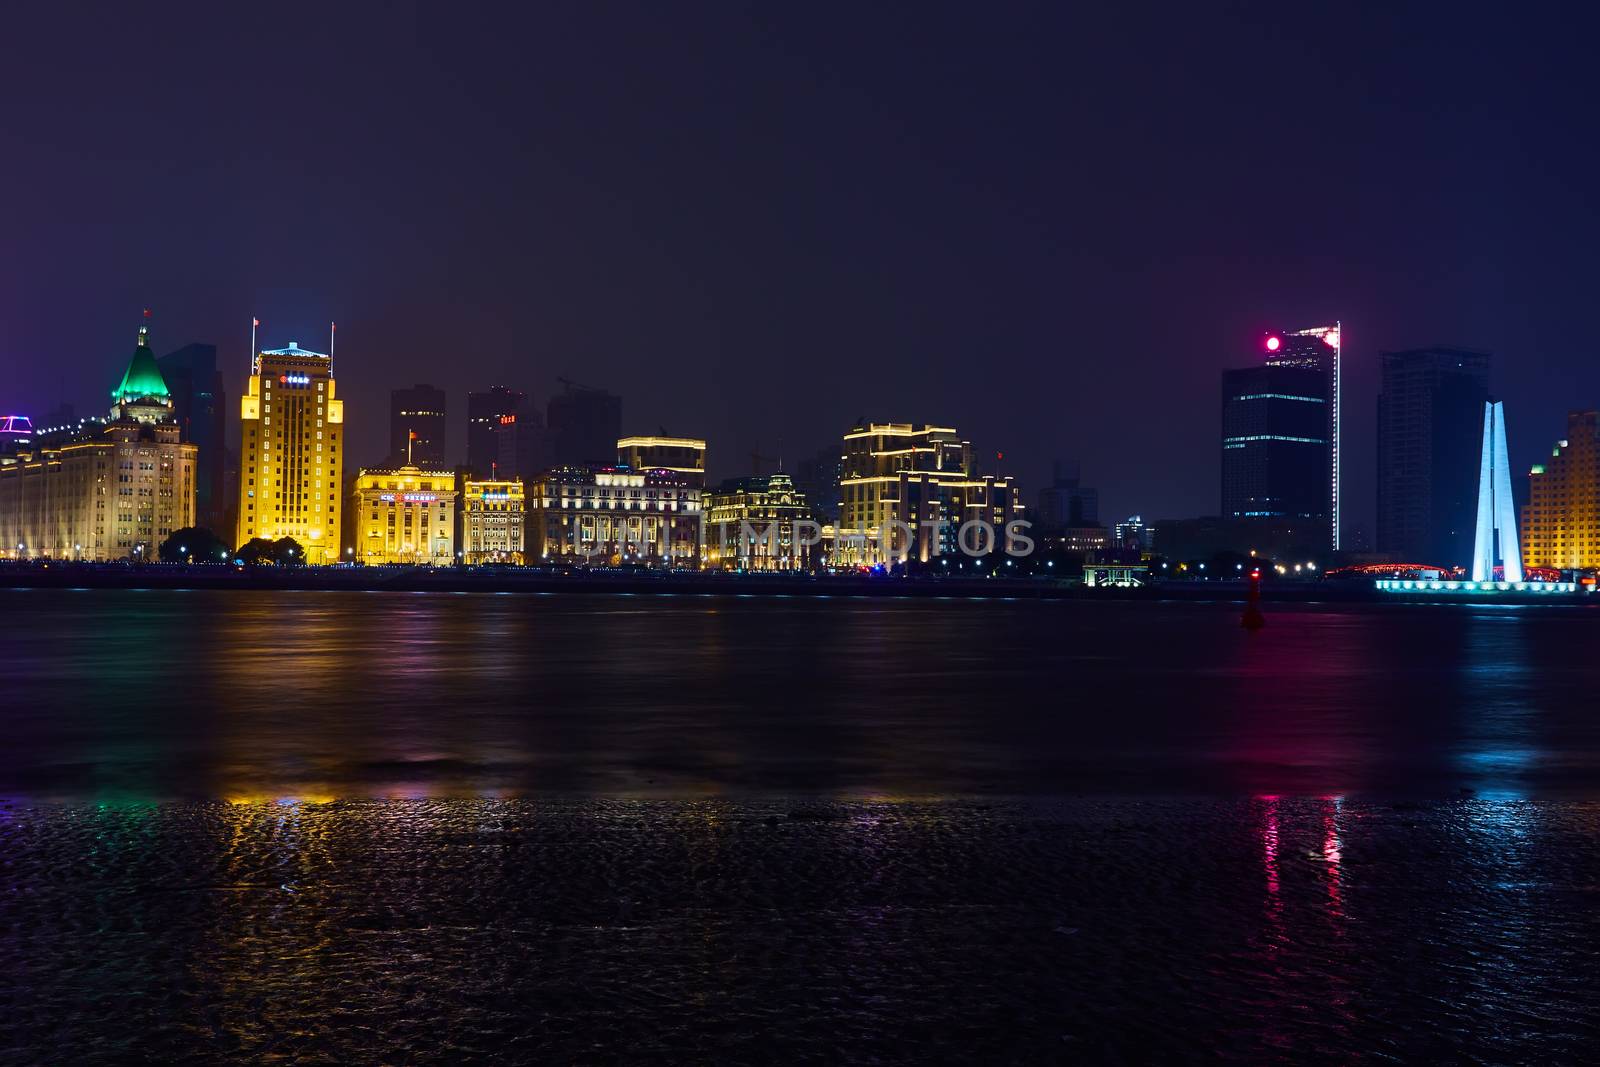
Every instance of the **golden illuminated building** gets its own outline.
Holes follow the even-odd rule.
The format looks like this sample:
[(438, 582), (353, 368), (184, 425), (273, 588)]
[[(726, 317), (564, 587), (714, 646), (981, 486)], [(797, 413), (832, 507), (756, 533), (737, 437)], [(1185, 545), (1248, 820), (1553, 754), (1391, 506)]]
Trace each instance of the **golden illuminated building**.
[(181, 440), (181, 428), (173, 418), (170, 393), (148, 345), (148, 328), (140, 327), (134, 356), (115, 391), (109, 419), (85, 421), (75, 428), (15, 443), (0, 459), (0, 549), (6, 557), (98, 560), (150, 558), (170, 533), (194, 525), (197, 447)]
[(664, 470), (683, 476), (696, 486), (704, 487), (706, 441), (699, 439), (659, 436), (629, 436), (617, 441), (618, 464), (637, 471)]
[(340, 527), (339, 505), (343, 434), (343, 404), (336, 397), (330, 357), (290, 343), (286, 348), (260, 351), (241, 402), (242, 442), (240, 461), (237, 540), (241, 545), (253, 538), (292, 538), (303, 546), (308, 564), (336, 563), (340, 555)]
[(352, 488), (351, 507), (355, 509), (356, 541), (353, 547), (355, 559), (368, 564), (448, 565), (455, 563), (456, 478), (453, 472), (406, 465), (396, 468), (361, 469)]
[(523, 563), (525, 530), (524, 487), (521, 481), (468, 480), (464, 482), (461, 501), (461, 550), (465, 564), (499, 563)]
[[(971, 519), (987, 522), (1002, 545), (1006, 524), (1023, 516), (1018, 494), (1011, 478), (976, 474), (971, 445), (952, 428), (896, 423), (870, 423), (855, 426), (844, 435), (840, 469), (841, 511), (832, 559), (839, 565), (873, 565), (897, 558), (903, 553), (922, 562), (956, 551), (960, 527)], [(881, 543), (887, 529), (891, 543)], [(901, 525), (911, 528), (909, 539)]]
[(1600, 411), (1569, 412), (1567, 437), (1557, 443), (1549, 460), (1532, 468), (1529, 480), (1529, 500), (1522, 510), (1521, 537), (1523, 560), (1527, 566), (1572, 569), (1600, 568)]
[(691, 476), (663, 470), (636, 471), (626, 468), (561, 467), (527, 480), (527, 524), (526, 549), (530, 563), (644, 564), (674, 567), (698, 567), (701, 554), (702, 490)]
[(778, 473), (728, 481), (706, 495), (706, 568), (741, 571), (806, 570), (816, 548), (801, 541), (819, 542), (820, 529), (814, 525), (812, 510), (787, 473)]

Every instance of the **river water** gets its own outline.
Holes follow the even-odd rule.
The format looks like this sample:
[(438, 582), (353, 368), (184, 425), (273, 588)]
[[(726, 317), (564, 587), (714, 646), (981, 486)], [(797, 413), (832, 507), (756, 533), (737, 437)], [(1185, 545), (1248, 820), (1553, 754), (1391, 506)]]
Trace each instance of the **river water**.
[(1263, 631), (1244, 633), (1230, 604), (470, 594), (84, 591), (2, 591), (5, 749), (0, 765), (0, 1063), (266, 1059), (311, 1062), (943, 1059), (1296, 1058), (1581, 1062), (1600, 1037), (1595, 945), (1600, 944), (1600, 612), (1583, 608), (1275, 606)]

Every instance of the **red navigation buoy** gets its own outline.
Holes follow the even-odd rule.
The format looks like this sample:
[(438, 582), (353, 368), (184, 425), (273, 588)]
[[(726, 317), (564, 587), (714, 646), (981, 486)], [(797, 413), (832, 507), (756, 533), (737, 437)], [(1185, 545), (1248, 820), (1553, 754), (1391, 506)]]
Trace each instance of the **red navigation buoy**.
[(1241, 619), (1241, 624), (1245, 629), (1253, 631), (1262, 628), (1265, 624), (1265, 620), (1259, 606), (1261, 573), (1258, 567), (1252, 570), (1249, 581), (1249, 590), (1246, 606)]

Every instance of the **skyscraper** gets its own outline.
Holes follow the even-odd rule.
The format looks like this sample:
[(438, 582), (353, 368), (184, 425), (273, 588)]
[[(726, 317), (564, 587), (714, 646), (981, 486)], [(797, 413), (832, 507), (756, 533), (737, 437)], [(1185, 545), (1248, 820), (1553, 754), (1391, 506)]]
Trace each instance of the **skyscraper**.
[(552, 397), (547, 406), (547, 424), (550, 443), (549, 461), (554, 466), (609, 466), (615, 462), (616, 443), (621, 436), (621, 398), (606, 391), (564, 382), (565, 391)]
[(1600, 411), (1569, 412), (1566, 437), (1557, 442), (1548, 461), (1533, 467), (1529, 477), (1529, 501), (1522, 511), (1522, 555), (1528, 565), (1568, 569), (1600, 568)]
[(258, 353), (245, 393), (241, 398), (242, 444), (240, 462), (237, 540), (241, 545), (253, 538), (292, 537), (302, 545), (308, 563), (334, 563), (340, 558), (340, 504), (344, 405), (336, 397), (330, 356), (300, 347), (292, 340), (287, 347)]
[(1378, 403), (1377, 550), (1405, 562), (1452, 566), (1467, 564), (1473, 549), (1477, 487), (1472, 460), (1481, 447), (1483, 406), (1489, 399), (1490, 354), (1445, 347), (1381, 353), (1382, 384)]
[(1264, 362), (1256, 366), (1222, 372), (1222, 461), (1221, 508), (1224, 519), (1310, 519), (1326, 529), (1318, 544), (1331, 548), (1336, 538), (1337, 484), (1336, 420), (1333, 414), (1337, 376), (1338, 328), (1267, 335), (1263, 343)]
[(173, 403), (173, 416), (180, 426), (184, 438), (198, 447), (196, 486), (196, 522), (226, 538), (233, 527), (228, 520), (229, 500), (226, 487), (227, 451), (225, 446), (226, 418), (223, 377), (217, 366), (217, 351), (215, 345), (192, 343), (158, 359), (157, 363), (168, 385)]
[(445, 455), (447, 398), (444, 391), (427, 384), (417, 384), (412, 387), (391, 390), (390, 417), (390, 464), (394, 466), (409, 464), (425, 467), (445, 465)]
[(476, 478), (486, 479), (495, 477), (498, 463), (499, 447), (495, 435), (503, 417), (516, 416), (524, 410), (527, 396), (524, 392), (496, 384), (487, 391), (472, 391), (467, 394), (467, 464)]

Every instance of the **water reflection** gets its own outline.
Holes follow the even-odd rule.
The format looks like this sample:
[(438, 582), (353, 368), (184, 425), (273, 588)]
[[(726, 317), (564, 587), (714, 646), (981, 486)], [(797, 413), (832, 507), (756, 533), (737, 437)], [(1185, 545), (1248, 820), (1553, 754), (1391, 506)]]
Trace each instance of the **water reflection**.
[(1237, 1058), (1581, 1062), (1599, 998), (1588, 981), (1600, 915), (1581, 904), (1600, 870), (1600, 805), (1476, 799), (1390, 804), (1331, 797), (1262, 796), (1245, 801), (857, 802), (452, 800), (328, 802), (285, 796), (242, 804), (7, 806), (0, 828), (10, 890), (0, 901), (0, 940), (12, 965), (0, 974), (0, 1041), (21, 1062), (195, 1062), (237, 1059), (360, 1061), (641, 1058), (694, 1061), (714, 1045), (726, 1059), (979, 1058), (1034, 1062), (1060, 1060), (1062, 1044), (1093, 1044), (1092, 1059), (1186, 1060), (1200, 1040)]
[(755, 791), (859, 795), (1023, 794), (1452, 795), (1461, 787), (1508, 795), (1592, 790), (1600, 764), (1600, 723), (1590, 712), (1593, 680), (1586, 653), (1600, 613), (1276, 607), (1265, 631), (1243, 634), (1231, 605), (1110, 603), (902, 602), (754, 598), (255, 593), (0, 592), (9, 615), (29, 619), (0, 652), (8, 679), (8, 751), (0, 760), (0, 790), (63, 798), (480, 797), (559, 793), (737, 797)]

